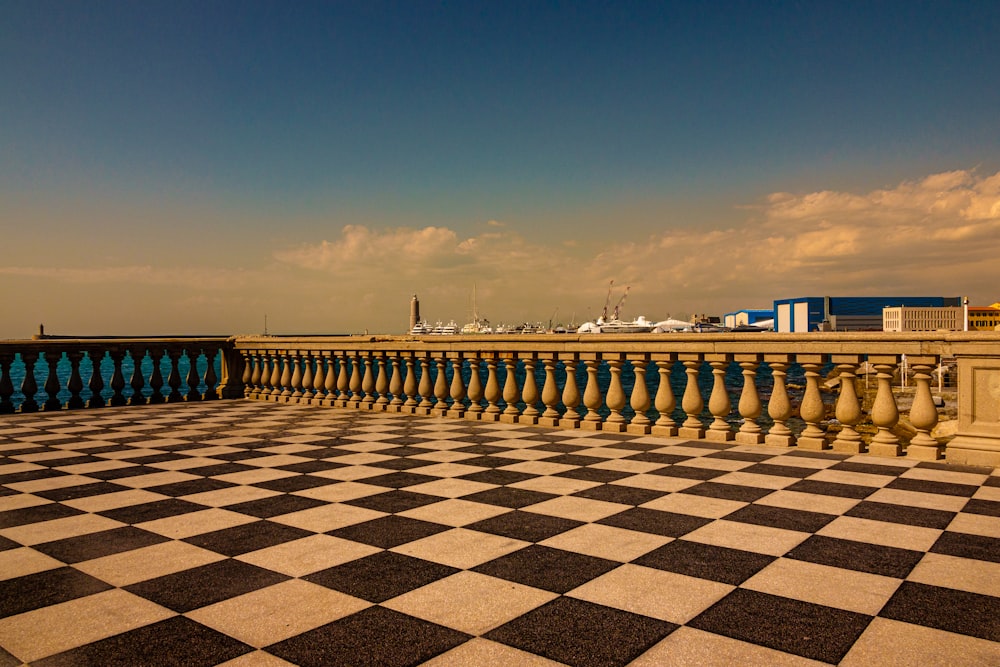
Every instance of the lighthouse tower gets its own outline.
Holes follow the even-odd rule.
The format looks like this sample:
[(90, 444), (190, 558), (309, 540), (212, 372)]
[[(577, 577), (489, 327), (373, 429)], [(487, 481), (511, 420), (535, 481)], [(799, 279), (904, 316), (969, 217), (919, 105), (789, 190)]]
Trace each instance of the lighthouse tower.
[(410, 308), (409, 327), (408, 332), (413, 330), (416, 325), (420, 322), (419, 303), (418, 297), (415, 293), (411, 300)]

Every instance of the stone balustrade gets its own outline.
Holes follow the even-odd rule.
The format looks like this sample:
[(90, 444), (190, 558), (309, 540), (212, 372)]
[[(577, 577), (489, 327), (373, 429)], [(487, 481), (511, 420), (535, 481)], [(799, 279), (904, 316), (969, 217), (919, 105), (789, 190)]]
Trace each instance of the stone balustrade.
[[(185, 338), (58, 338), (27, 341), (0, 341), (0, 413), (28, 412), (112, 406), (166, 403), (242, 396), (242, 390), (227, 388), (225, 354), (232, 351), (232, 341), (226, 337)], [(15, 362), (22, 365), (20, 374), (14, 372)], [(40, 384), (37, 378), (40, 370), (46, 378)], [(199, 372), (199, 359), (203, 359), (204, 372)], [(43, 390), (46, 396), (40, 403), (37, 397)], [(222, 379), (216, 367), (223, 368)], [(16, 387), (13, 379), (16, 374), (19, 381)]]
[[(0, 341), (0, 413), (225, 398), (236, 398), (624, 433), (882, 455), (1000, 466), (1000, 334), (989, 332), (943, 333), (691, 334), (645, 335), (527, 335), (422, 337), (356, 336), (264, 336)], [(939, 418), (932, 390), (932, 373), (944, 357), (958, 360), (958, 434), (945, 444), (933, 434)], [(908, 411), (902, 414), (892, 380), (905, 364), (915, 388)], [(877, 388), (869, 410), (863, 411), (854, 379), (862, 369), (876, 373), (868, 379)], [(17, 392), (11, 380), (15, 357), (26, 369)], [(896, 426), (904, 416), (916, 433), (902, 440)], [(832, 375), (839, 378), (833, 393), (825, 386)], [(24, 395), (19, 407), (11, 398)], [(127, 382), (123, 368), (133, 369)]]

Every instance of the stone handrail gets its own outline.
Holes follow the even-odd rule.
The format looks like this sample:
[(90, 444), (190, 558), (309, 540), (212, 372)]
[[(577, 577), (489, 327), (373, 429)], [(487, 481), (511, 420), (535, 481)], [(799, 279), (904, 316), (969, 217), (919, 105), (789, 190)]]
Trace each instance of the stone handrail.
[[(1000, 401), (990, 387), (1000, 385), (1000, 334), (981, 332), (934, 333), (700, 334), (634, 335), (557, 335), (288, 337), (250, 336), (235, 338), (235, 350), (243, 360), (244, 396), (252, 399), (619, 432), (781, 446), (910, 457), (931, 460), (944, 457), (947, 446), (931, 435), (939, 419), (931, 390), (931, 376), (943, 357), (956, 358), (959, 370), (959, 432), (947, 445), (948, 460), (1000, 466)], [(908, 419), (917, 433), (905, 443), (894, 430), (901, 414), (890, 382), (904, 360), (916, 384)], [(864, 418), (853, 379), (865, 362), (876, 370), (877, 391), (869, 417), (877, 432), (868, 439), (858, 429)], [(828, 411), (821, 394), (822, 373), (833, 365), (840, 377), (833, 413), (840, 429), (828, 429)], [(744, 377), (735, 409), (741, 424), (733, 426), (734, 406), (724, 378), (732, 363), (738, 364)], [(804, 370), (804, 392), (795, 402), (784, 379), (793, 363)], [(765, 362), (774, 379), (766, 409), (755, 377)], [(682, 365), (685, 378), (680, 398), (681, 424), (672, 418), (679, 401), (670, 381), (676, 363)], [(712, 388), (704, 393), (697, 382), (702, 367), (711, 367)], [(636, 379), (628, 392), (621, 373), (630, 366)], [(790, 426), (796, 412), (804, 427), (796, 433)], [(654, 391), (647, 390), (646, 376), (657, 378)], [(578, 383), (577, 370), (582, 368), (586, 377)]]
[[(228, 337), (160, 337), (126, 338), (102, 337), (40, 337), (33, 340), (0, 341), (0, 413), (28, 412), (110, 406), (151, 404), (239, 397), (243, 388), (230, 386), (228, 358), (232, 356), (232, 339)], [(18, 354), (25, 370), (17, 388), (12, 381), (12, 367)], [(197, 361), (203, 354), (206, 360), (204, 374), (199, 374)], [(48, 372), (40, 386), (35, 375), (38, 368)], [(91, 367), (85, 386), (80, 365)], [(11, 399), (17, 391), (24, 397), (19, 406)], [(41, 388), (47, 397), (41, 404), (35, 399)], [(143, 361), (147, 359), (148, 377), (142, 375)], [(216, 356), (220, 358), (221, 378), (216, 369)], [(131, 370), (127, 382), (122, 368)], [(161, 362), (165, 362), (170, 370), (163, 371)]]

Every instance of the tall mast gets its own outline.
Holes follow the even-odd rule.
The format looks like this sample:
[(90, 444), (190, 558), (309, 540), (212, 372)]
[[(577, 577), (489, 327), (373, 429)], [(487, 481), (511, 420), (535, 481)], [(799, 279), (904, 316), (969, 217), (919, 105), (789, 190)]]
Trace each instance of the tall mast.
[(607, 319), (611, 296), (614, 280), (611, 280), (609, 284), (608, 294), (607, 295), (605, 304), (602, 313), (602, 319), (606, 321)]
[(628, 295), (631, 286), (627, 286), (623, 295), (616, 305), (613, 312), (612, 320), (619, 320), (620, 310), (624, 303)]

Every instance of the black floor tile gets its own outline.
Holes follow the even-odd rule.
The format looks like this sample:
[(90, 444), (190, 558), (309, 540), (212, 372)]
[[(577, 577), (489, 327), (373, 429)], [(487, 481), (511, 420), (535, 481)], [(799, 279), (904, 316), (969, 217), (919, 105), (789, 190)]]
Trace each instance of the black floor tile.
[(962, 510), (965, 513), (984, 515), (996, 517), (1000, 517), (1000, 501), (995, 501), (975, 499), (970, 499)]
[[(457, 478), (466, 480), (498, 485), (506, 485), (515, 483), (536, 477), (537, 475), (506, 470), (491, 469), (460, 476)], [(464, 461), (459, 462), (464, 464)]]
[(960, 557), (1000, 563), (1000, 539), (986, 536), (977, 535), (947, 531), (944, 531), (929, 551), (932, 552)]
[(774, 556), (677, 539), (634, 560), (635, 564), (738, 586), (775, 560)]
[(261, 518), (269, 518), (328, 504), (326, 501), (290, 494), (282, 494), (275, 496), (225, 506), (224, 509)]
[(813, 535), (787, 553), (784, 557), (896, 578), (905, 578), (923, 557), (923, 552), (821, 536)]
[(235, 560), (228, 559), (210, 564), (126, 586), (125, 590), (150, 600), (179, 613), (185, 613), (195, 609), (285, 581), (287, 576)]
[(830, 470), (890, 476), (896, 477), (910, 469), (906, 466), (900, 466), (882, 465), (874, 463), (856, 462), (843, 461), (828, 468)]
[(486, 455), (470, 459), (464, 459), (460, 462), (463, 465), (486, 468), (492, 469), (525, 462), (520, 459), (508, 458), (498, 455)]
[(1000, 642), (1000, 598), (947, 588), (906, 581), (900, 587), (879, 613), (880, 617), (921, 625), (959, 634), (968, 635), (994, 642)]
[(375, 603), (382, 602), (461, 571), (455, 568), (387, 551), (384, 551), (302, 577), (306, 581), (320, 585)]
[(670, 537), (680, 537), (707, 524), (712, 522), (712, 519), (650, 509), (646, 508), (636, 507), (608, 517), (595, 523)]
[(74, 508), (56, 503), (50, 503), (0, 512), (0, 529), (13, 527), (79, 515), (85, 513)]
[(253, 484), (253, 486), (270, 490), (286, 493), (291, 493), (333, 484), (338, 484), (341, 480), (302, 474), (285, 477)]
[(128, 524), (136, 524), (204, 510), (205, 506), (175, 498), (170, 498), (162, 500), (97, 512), (102, 516)]
[(203, 479), (195, 479), (178, 482), (148, 488), (145, 490), (168, 496), (178, 497), (219, 490), (232, 487), (237, 485), (219, 479), (207, 478)]
[(88, 472), (87, 477), (95, 478), (103, 480), (110, 480), (121, 479), (143, 475), (154, 473), (161, 473), (165, 471), (156, 469), (130, 463), (125, 460), (126, 466), (99, 471)]
[(744, 589), (738, 588), (687, 624), (691, 627), (824, 662), (835, 664), (840, 661), (869, 624), (871, 617), (857, 613)]
[(730, 471), (675, 464), (652, 471), (649, 474), (705, 481), (710, 480), (723, 475), (729, 474)]
[[(419, 444), (423, 444), (427, 440), (423, 440), (418, 442), (397, 443), (404, 446), (378, 450), (378, 454), (383, 455), (397, 457), (409, 457), (433, 452), (436, 450), (410, 445)], [(395, 439), (382, 441), (382, 444), (395, 443)], [(412, 438), (400, 438), (406, 440), (417, 440)]]
[(810, 480), (805, 479), (788, 486), (786, 490), (813, 494), (855, 499), (863, 499), (876, 492), (878, 487), (845, 484)]
[(507, 487), (491, 489), (463, 496), (464, 500), (512, 508), (516, 509), (532, 505), (557, 497), (556, 495), (537, 491)]
[(22, 545), (19, 543), (2, 536), (0, 536), (0, 551), (3, 551), (21, 547)]
[(330, 535), (387, 549), (451, 529), (451, 527), (438, 524), (395, 515), (391, 515), (329, 531)]
[(4, 485), (50, 478), (65, 476), (67, 473), (46, 468), (40, 468), (38, 469), (15, 473), (0, 475), (0, 485)]
[(291, 663), (305, 667), (327, 667), (333, 665), (350, 665), (378, 667), (403, 667), (423, 662), (471, 639), (469, 635), (381, 607), (375, 606), (268, 647), (267, 651)]
[(0, 667), (19, 667), (23, 664), (20, 659), (17, 658), (0, 647)]
[(706, 482), (682, 490), (678, 493), (743, 502), (753, 502), (773, 493), (773, 489), (764, 489), (760, 488), (711, 482)]
[[(570, 465), (583, 467), (605, 462), (607, 459), (589, 456), (572, 454), (573, 453), (565, 453), (550, 458), (542, 459), (547, 463), (554, 463), (564, 465)], [(547, 447), (533, 448), (544, 451)]]
[(604, 483), (608, 483), (633, 476), (634, 473), (594, 468), (583, 467), (554, 474), (554, 476), (574, 479)]
[(311, 536), (312, 532), (294, 527), (263, 520), (202, 534), (186, 538), (182, 541), (231, 557)]
[(582, 490), (571, 495), (589, 499), (637, 506), (668, 494), (667, 492), (628, 486), (611, 484), (603, 484), (603, 485)]
[(814, 533), (835, 519), (834, 515), (825, 514), (807, 511), (754, 504), (744, 507), (724, 517), (727, 520), (772, 527), (803, 532)]
[[(434, 461), (401, 457), (373, 462), (367, 465), (374, 467), (400, 471), (410, 470), (424, 467), (434, 464)], [(382, 450), (377, 453), (382, 454)]]
[(617, 562), (547, 547), (535, 544), (475, 567), (473, 571), (558, 593), (564, 593), (619, 566)]
[(740, 470), (740, 472), (758, 474), (795, 478), (802, 479), (816, 473), (816, 470), (799, 466), (792, 466), (761, 463), (757, 463)]
[[(554, 452), (564, 454), (568, 454), (582, 450), (587, 449), (587, 446), (569, 444), (564, 442), (557, 441), (553, 441), (533, 448), (538, 450)], [(585, 463), (578, 463), (572, 465), (589, 465)]]
[(887, 485), (886, 488), (926, 493), (930, 493), (971, 498), (975, 494), (979, 487), (975, 485), (949, 483), (907, 478), (898, 478)]
[(440, 478), (431, 476), (405, 472), (394, 472), (385, 475), (381, 475), (363, 479), (364, 483), (372, 485), (382, 486), (390, 488), (402, 488), (415, 485), (439, 480)]
[(0, 619), (108, 590), (114, 587), (102, 581), (70, 567), (63, 567), (24, 576), (0, 581)]
[(39, 496), (53, 501), (62, 502), (62, 501), (130, 490), (132, 488), (103, 481), (86, 484), (82, 484), (77, 486), (65, 487), (58, 489), (36, 491), (33, 495)]
[(538, 542), (581, 525), (584, 522), (529, 512), (522, 512), (516, 510), (465, 526), (465, 528), (531, 542)]
[(130, 526), (123, 527), (34, 545), (34, 549), (66, 563), (71, 564), (145, 547), (169, 541), (169, 538)]
[(183, 472), (190, 474), (206, 477), (212, 477), (252, 470), (257, 468), (253, 466), (235, 463), (221, 463), (194, 468), (184, 469)]
[(415, 508), (442, 501), (442, 497), (401, 490), (395, 490), (346, 501), (343, 503), (392, 514), (403, 512)]
[(747, 452), (727, 450), (714, 453), (703, 458), (716, 459), (732, 460), (752, 462), (761, 462), (773, 458), (773, 454), (759, 454)]
[(679, 627), (674, 624), (572, 598), (560, 597), (487, 633), (484, 638), (521, 649), (575, 667), (626, 665)]
[(253, 651), (251, 647), (235, 639), (199, 624), (183, 616), (175, 616), (162, 621), (70, 650), (33, 663), (37, 667), (77, 667), (83, 665), (99, 665), (103, 667), (205, 667), (222, 663)]
[(895, 504), (862, 501), (845, 513), (847, 516), (944, 530), (951, 523), (956, 513), (947, 511), (921, 508)]

